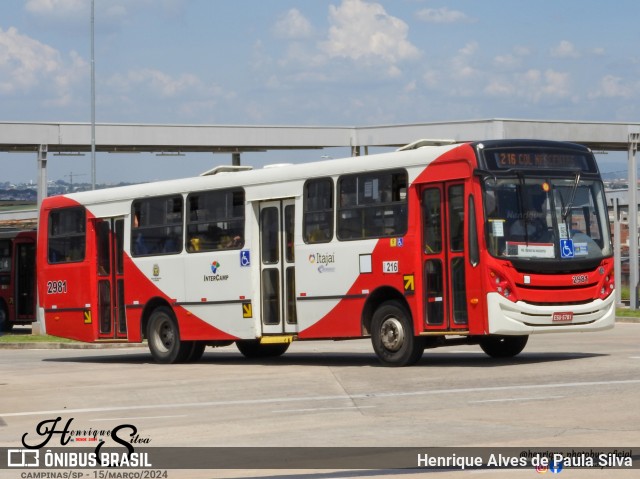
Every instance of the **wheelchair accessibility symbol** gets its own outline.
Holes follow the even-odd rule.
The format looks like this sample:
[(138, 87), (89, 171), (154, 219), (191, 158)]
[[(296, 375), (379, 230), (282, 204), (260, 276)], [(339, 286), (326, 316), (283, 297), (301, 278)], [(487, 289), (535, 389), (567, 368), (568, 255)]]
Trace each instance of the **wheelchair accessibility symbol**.
[(561, 258), (573, 258), (575, 254), (574, 246), (573, 241), (572, 239), (561, 239), (560, 242), (560, 246)]
[(250, 251), (248, 250), (241, 250), (240, 253), (240, 266), (243, 267), (247, 267), (251, 265), (250, 255)]

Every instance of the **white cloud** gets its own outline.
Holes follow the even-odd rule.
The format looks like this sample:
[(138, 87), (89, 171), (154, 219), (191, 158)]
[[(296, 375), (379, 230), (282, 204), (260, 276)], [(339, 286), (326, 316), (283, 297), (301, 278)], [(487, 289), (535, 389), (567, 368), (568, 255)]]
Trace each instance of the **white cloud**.
[(556, 58), (578, 58), (580, 55), (575, 46), (571, 42), (564, 40), (557, 45), (551, 48), (551, 55)]
[(524, 57), (530, 56), (530, 51), (527, 47), (519, 46), (514, 46), (511, 53), (496, 55), (493, 60), (494, 65), (499, 68), (510, 69), (518, 67), (522, 64)]
[(520, 45), (517, 45), (513, 47), (513, 49), (514, 53), (519, 56), (527, 56), (531, 54), (531, 51), (529, 47), (524, 46)]
[(510, 54), (503, 55), (499, 55), (494, 58), (494, 64), (498, 67), (508, 68), (520, 65), (521, 61), (517, 56)]
[(515, 85), (503, 79), (494, 79), (488, 83), (484, 90), (485, 93), (491, 96), (509, 97), (513, 96), (516, 92)]
[[(107, 25), (118, 25), (128, 20), (135, 13), (139, 11), (146, 11), (150, 13), (163, 15), (169, 18), (174, 18), (180, 14), (186, 4), (185, 0), (96, 0), (94, 4), (96, 23), (103, 27)], [(29, 14), (49, 21), (56, 20), (56, 26), (72, 24), (88, 25), (91, 0), (26, 0), (25, 9)]]
[(130, 71), (124, 75), (118, 74), (112, 76), (107, 82), (108, 85), (122, 91), (130, 91), (138, 87), (142, 87), (162, 97), (168, 98), (178, 96), (179, 94), (196, 90), (202, 90), (204, 86), (200, 79), (196, 76), (191, 74), (184, 74), (174, 77), (161, 71), (154, 69), (142, 69)]
[(417, 84), (415, 80), (413, 80), (405, 85), (404, 90), (404, 92), (410, 93), (411, 92), (415, 92), (417, 89)]
[(458, 77), (471, 77), (476, 75), (477, 71), (470, 63), (477, 57), (475, 55), (479, 48), (479, 45), (475, 40), (465, 45), (452, 60), (453, 73)]
[(307, 18), (297, 9), (293, 8), (284, 14), (280, 16), (273, 28), (273, 31), (275, 35), (281, 38), (293, 39), (308, 38), (313, 34), (313, 27)]
[(538, 103), (545, 100), (570, 98), (572, 93), (570, 78), (569, 73), (564, 72), (560, 72), (550, 69), (543, 71), (536, 69), (530, 69), (526, 71), (517, 73), (509, 77), (502, 77), (492, 78), (484, 89), (485, 93), (491, 96), (496, 96), (516, 98), (522, 98), (533, 103)]
[(560, 72), (549, 69), (544, 72), (544, 81), (542, 85), (542, 93), (545, 95), (550, 97), (567, 98), (571, 95), (570, 80), (570, 74), (565, 72)]
[(46, 101), (53, 104), (66, 104), (71, 101), (74, 86), (85, 78), (88, 71), (87, 64), (76, 52), (70, 52), (70, 58), (66, 59), (55, 49), (19, 32), (16, 28), (10, 28), (6, 31), (0, 30), (0, 86), (0, 94), (30, 93), (37, 90), (55, 96)]
[(435, 88), (439, 85), (441, 80), (441, 76), (440, 73), (434, 70), (430, 70), (423, 75), (423, 79), (425, 84), (428, 88)]
[[(369, 3), (362, 0), (343, 0), (342, 4), (338, 7), (331, 5), (329, 9), (329, 16), (331, 25), (327, 40), (321, 43), (320, 47), (322, 51), (332, 58), (346, 58), (367, 63), (386, 62), (392, 67), (404, 60), (411, 60), (419, 57), (420, 51), (407, 39), (409, 26), (399, 18), (389, 15), (379, 3)], [(397, 69), (391, 68), (391, 70), (397, 73)]]
[(135, 122), (212, 123), (246, 120), (244, 112), (247, 97), (238, 95), (234, 90), (225, 88), (216, 83), (192, 73), (174, 73), (151, 68), (142, 68), (134, 70), (123, 71), (102, 79), (98, 86), (98, 112), (102, 118), (133, 118)]
[(640, 88), (636, 87), (634, 92), (634, 88), (625, 82), (622, 78), (611, 75), (607, 75), (602, 78), (596, 90), (589, 93), (588, 97), (591, 99), (602, 98), (629, 98), (633, 97), (635, 93), (640, 93)]
[(471, 18), (463, 12), (456, 10), (451, 10), (445, 7), (442, 7), (437, 9), (427, 8), (421, 10), (417, 12), (417, 18), (428, 23), (446, 24), (457, 23), (470, 23), (475, 22), (475, 19)]
[(25, 7), (28, 12), (38, 15), (66, 15), (70, 12), (86, 11), (91, 3), (85, 0), (27, 0)]
[[(25, 4), (25, 10), (33, 17), (39, 21), (47, 23), (48, 27), (67, 28), (71, 25), (89, 25), (91, 2), (88, 0), (27, 0)], [(96, 2), (96, 10), (101, 6), (100, 2)]]

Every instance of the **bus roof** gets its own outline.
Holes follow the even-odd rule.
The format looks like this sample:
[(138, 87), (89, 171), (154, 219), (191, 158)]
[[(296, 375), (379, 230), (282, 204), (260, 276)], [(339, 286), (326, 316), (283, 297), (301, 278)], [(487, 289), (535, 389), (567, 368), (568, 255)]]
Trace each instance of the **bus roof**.
[[(439, 146), (427, 146), (408, 151), (383, 153), (356, 157), (350, 157), (287, 165), (276, 168), (268, 168), (234, 171), (223, 171), (216, 174), (132, 185), (61, 195), (82, 204), (97, 204), (130, 199), (220, 188), (248, 186), (265, 186), (306, 180), (312, 177), (320, 177), (393, 168), (425, 166), (446, 152), (462, 145), (460, 144)], [(281, 188), (281, 193), (272, 198), (292, 196), (287, 190)], [(246, 199), (252, 199), (250, 194)]]

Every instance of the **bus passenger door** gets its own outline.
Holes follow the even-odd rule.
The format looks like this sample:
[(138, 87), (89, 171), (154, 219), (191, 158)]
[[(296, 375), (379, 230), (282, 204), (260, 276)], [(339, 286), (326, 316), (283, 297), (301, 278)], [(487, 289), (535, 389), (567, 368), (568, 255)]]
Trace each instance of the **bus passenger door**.
[(123, 254), (124, 232), (124, 218), (119, 216), (114, 218), (100, 218), (95, 220), (97, 259), (97, 272), (98, 324), (99, 330), (97, 336), (101, 339), (127, 338), (126, 315), (124, 300), (124, 275)]
[(449, 331), (468, 330), (468, 318), (465, 279), (465, 251), (464, 220), (465, 216), (464, 183), (445, 182), (426, 186), (421, 193), (423, 232), (423, 251), (424, 321), (424, 330)]
[(260, 217), (259, 221), (260, 235), (261, 293), (261, 305), (262, 331), (264, 335), (273, 334), (296, 333), (297, 329), (295, 278), (294, 224), (295, 210), (293, 198), (284, 200), (268, 201), (260, 203)]
[(21, 239), (17, 238), (15, 242), (15, 258), (16, 262), (15, 267), (15, 302), (16, 306), (15, 317), (16, 320), (35, 320), (36, 300), (36, 245), (33, 239)]

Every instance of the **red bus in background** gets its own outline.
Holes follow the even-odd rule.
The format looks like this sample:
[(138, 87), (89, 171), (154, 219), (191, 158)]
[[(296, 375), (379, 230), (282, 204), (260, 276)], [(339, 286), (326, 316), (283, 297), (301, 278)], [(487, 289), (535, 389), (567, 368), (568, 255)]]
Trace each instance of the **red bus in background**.
[(146, 339), (154, 359), (162, 364), (198, 360), (206, 347), (235, 344), (246, 357), (283, 355), (293, 340), (370, 338), (376, 355), (384, 365), (403, 366), (417, 362), (425, 349), (457, 344), (477, 344), (491, 357), (510, 357), (521, 353), (531, 334), (605, 330), (615, 325), (613, 257), (604, 189), (593, 153), (587, 148), (572, 143), (527, 140), (496, 140), (481, 142), (439, 145), (417, 142), (395, 152), (246, 171), (222, 166), (205, 176), (49, 197), (42, 202), (38, 232), (39, 293), (48, 334), (90, 342), (140, 342)]
[(8, 332), (17, 324), (30, 324), (36, 320), (37, 305), (36, 284), (36, 242), (37, 234), (35, 230), (15, 230), (0, 230), (0, 332)]

